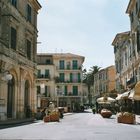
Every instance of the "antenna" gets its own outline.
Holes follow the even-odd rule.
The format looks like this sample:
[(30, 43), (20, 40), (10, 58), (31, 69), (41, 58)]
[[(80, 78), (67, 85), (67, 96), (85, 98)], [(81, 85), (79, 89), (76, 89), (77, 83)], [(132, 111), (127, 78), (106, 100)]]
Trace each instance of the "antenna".
[(55, 48), (55, 53), (57, 53), (57, 48)]

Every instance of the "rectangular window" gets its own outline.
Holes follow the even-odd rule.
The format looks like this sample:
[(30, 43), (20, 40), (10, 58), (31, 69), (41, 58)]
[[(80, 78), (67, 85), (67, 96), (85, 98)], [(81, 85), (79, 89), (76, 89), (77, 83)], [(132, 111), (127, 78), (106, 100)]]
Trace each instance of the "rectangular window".
[(81, 75), (82, 74), (78, 73), (78, 82), (81, 82)]
[(50, 59), (46, 59), (46, 64), (50, 65), (51, 64), (51, 60)]
[(140, 34), (137, 30), (137, 52), (139, 52), (140, 50)]
[(59, 63), (59, 67), (60, 69), (64, 69), (65, 68), (64, 61), (65, 60), (60, 60)]
[(37, 94), (40, 94), (40, 86), (37, 86)]
[(11, 0), (11, 4), (15, 7), (17, 7), (17, 0)]
[(64, 82), (65, 78), (65, 77), (64, 73), (60, 73), (59, 76), (60, 78), (60, 82)]
[(73, 69), (78, 69), (78, 64), (77, 60), (73, 60), (73, 61), (72, 65)]
[(81, 81), (80, 74), (81, 73), (73, 73), (72, 76), (72, 80), (71, 78), (72, 82), (77, 83)]
[(27, 40), (27, 46), (26, 50), (27, 51), (26, 54), (27, 52), (27, 57), (30, 61), (31, 59), (31, 41)]
[(45, 86), (45, 97), (49, 96), (48, 95), (48, 88), (49, 87)]
[(64, 91), (64, 92), (66, 96), (68, 91), (67, 90), (67, 86), (65, 86)]
[(70, 82), (74, 81), (73, 80), (73, 75), (74, 74), (70, 73)]
[(37, 73), (37, 77), (40, 78), (41, 78), (41, 70), (38, 70)]
[(47, 68), (45, 71), (45, 78), (49, 78), (49, 70)]
[(134, 19), (133, 15), (133, 11), (130, 15), (131, 22), (132, 24)]
[(30, 23), (31, 21), (31, 7), (28, 3), (27, 5), (27, 19)]
[(78, 86), (73, 86), (73, 95), (78, 95)]
[(15, 50), (16, 50), (16, 44), (17, 36), (17, 32), (15, 28), (11, 27), (11, 48)]

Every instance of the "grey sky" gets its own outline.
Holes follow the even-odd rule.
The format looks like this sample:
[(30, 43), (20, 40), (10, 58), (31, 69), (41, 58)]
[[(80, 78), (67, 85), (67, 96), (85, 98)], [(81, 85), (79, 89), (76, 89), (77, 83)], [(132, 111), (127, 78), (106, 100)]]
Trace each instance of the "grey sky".
[(125, 12), (129, 2), (129, 0), (39, 0), (39, 1), (43, 8), (39, 11), (38, 20), (38, 27), (39, 33), (38, 42), (41, 42), (41, 44), (38, 44), (38, 52), (41, 53), (49, 52), (50, 53), (72, 53), (80, 55), (85, 56), (84, 67), (88, 69), (93, 65), (97, 65), (103, 68), (108, 66), (114, 64), (114, 58), (113, 47), (111, 44), (116, 34), (122, 32), (130, 30), (129, 16)]

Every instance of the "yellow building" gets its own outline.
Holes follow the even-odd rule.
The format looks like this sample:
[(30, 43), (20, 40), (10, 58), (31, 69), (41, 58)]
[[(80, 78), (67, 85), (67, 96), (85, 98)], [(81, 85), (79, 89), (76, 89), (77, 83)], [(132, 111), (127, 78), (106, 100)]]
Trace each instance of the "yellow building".
[[(70, 111), (71, 110), (75, 110), (76, 108), (76, 104), (82, 104), (84, 99), (84, 95), (82, 79), (82, 65), (84, 61), (84, 57), (82, 56), (77, 55), (69, 53), (53, 53), (51, 54), (48, 53), (44, 54), (38, 54), (37, 59), (38, 64), (37, 68), (38, 70), (37, 83), (36, 81), (37, 87), (38, 103), (38, 107), (45, 107), (44, 105), (48, 105), (48, 101), (52, 101), (54, 102), (56, 106), (68, 107)], [(46, 103), (42, 103), (46, 100)]]
[(41, 7), (37, 0), (31, 0), (33, 1), (25, 0), (1, 0), (0, 3), (0, 121), (4, 120), (15, 119), (27, 118), (31, 116), (30, 113), (36, 111), (36, 103), (35, 84), (36, 54), (37, 46), (36, 41), (37, 43), (37, 15), (38, 11)]
[(104, 94), (108, 94), (114, 91), (115, 87), (115, 66), (113, 65), (111, 66), (110, 66), (106, 68), (99, 70), (94, 76), (94, 82), (92, 94), (93, 100), (94, 103), (93, 104), (95, 103), (96, 99), (97, 98), (104, 95)]

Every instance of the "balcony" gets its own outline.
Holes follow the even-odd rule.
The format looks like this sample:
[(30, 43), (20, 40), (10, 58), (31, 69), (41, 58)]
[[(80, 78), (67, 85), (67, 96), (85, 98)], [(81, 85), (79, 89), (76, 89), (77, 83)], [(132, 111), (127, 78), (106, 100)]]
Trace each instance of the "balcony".
[(38, 77), (36, 78), (41, 79), (50, 79), (50, 75), (41, 74), (36, 76)]
[(61, 68), (57, 66), (56, 65), (56, 70), (66, 71), (70, 70), (71, 71), (76, 71), (74, 70), (78, 71), (76, 70), (82, 70), (81, 66), (80, 66), (76, 68), (70, 67), (72, 66), (67, 65), (66, 67), (62, 68)]
[(54, 77), (55, 83), (81, 83), (82, 80), (81, 79), (73, 80), (62, 80), (58, 77)]

